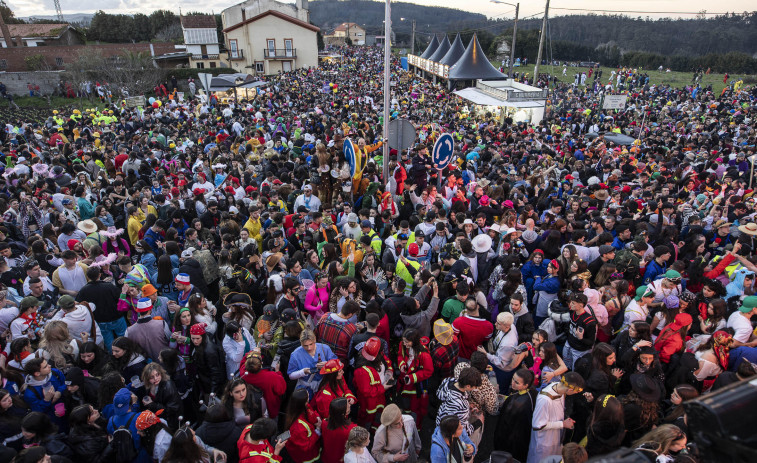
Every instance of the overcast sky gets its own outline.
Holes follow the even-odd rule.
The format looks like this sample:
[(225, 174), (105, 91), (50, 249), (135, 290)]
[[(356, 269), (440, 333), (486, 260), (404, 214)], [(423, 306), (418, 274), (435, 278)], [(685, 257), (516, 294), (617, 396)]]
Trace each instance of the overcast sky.
[[(551, 0), (550, 16), (594, 12), (602, 9), (627, 10), (629, 16), (672, 17), (680, 17), (691, 18), (693, 14), (673, 14), (673, 12), (693, 13), (703, 10), (714, 13), (751, 11), (757, 9), (757, 3), (753, 0), (732, 0), (722, 3), (703, 0), (615, 0), (611, 2), (595, 0)], [(109, 13), (130, 13), (141, 12), (146, 13), (158, 9), (171, 9), (177, 13), (180, 6), (183, 11), (218, 12), (237, 2), (222, 0), (182, 0), (176, 3), (158, 0), (60, 0), (63, 14), (88, 13), (103, 10)], [(17, 16), (24, 17), (38, 15), (54, 15), (53, 0), (6, 0)], [(484, 14), (490, 17), (511, 18), (514, 13), (514, 8), (507, 5), (495, 4), (487, 0), (469, 0), (464, 3), (469, 11)], [(520, 17), (542, 14), (545, 1), (521, 2)], [(453, 8), (460, 8), (460, 0), (412, 0), (409, 2), (424, 5), (435, 5)], [(629, 11), (660, 12), (672, 12), (663, 14), (651, 13), (633, 13)], [(570, 11), (560, 8), (571, 8), (582, 9), (586, 11)], [(295, 1), (282, 0), (287, 4)], [(509, 3), (516, 3), (516, 0), (510, 0)]]

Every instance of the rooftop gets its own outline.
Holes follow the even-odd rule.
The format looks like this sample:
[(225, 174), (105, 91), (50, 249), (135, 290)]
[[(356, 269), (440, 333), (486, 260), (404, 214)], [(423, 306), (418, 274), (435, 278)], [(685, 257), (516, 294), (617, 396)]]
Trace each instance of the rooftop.
[(59, 37), (71, 25), (64, 23), (59, 23), (55, 24), (9, 24), (8, 27), (12, 37), (20, 37), (24, 38), (33, 37)]
[(183, 28), (210, 28), (214, 29), (217, 27), (215, 18), (211, 15), (192, 15), (190, 16), (180, 16), (181, 24)]

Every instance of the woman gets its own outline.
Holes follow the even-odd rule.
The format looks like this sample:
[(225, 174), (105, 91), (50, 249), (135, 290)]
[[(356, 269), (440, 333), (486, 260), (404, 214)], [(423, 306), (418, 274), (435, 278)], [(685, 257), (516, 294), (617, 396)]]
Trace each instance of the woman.
[(236, 443), (241, 435), (243, 428), (235, 423), (225, 407), (221, 404), (216, 404), (209, 407), (205, 413), (203, 422), (196, 431), (196, 435), (207, 445), (217, 449), (225, 453), (228, 459), (227, 463), (237, 463), (239, 459)]
[(215, 306), (211, 303), (200, 293), (195, 293), (188, 299), (188, 305), (196, 321), (195, 323), (205, 323), (205, 329), (210, 335), (214, 335), (217, 328), (217, 324), (215, 320), (216, 310)]
[(654, 347), (660, 354), (660, 360), (663, 364), (668, 365), (674, 355), (682, 352), (685, 345), (685, 341), (688, 330), (692, 322), (692, 317), (687, 313), (680, 313), (675, 316), (674, 322), (664, 328), (655, 342)]
[(138, 263), (143, 265), (149, 275), (151, 281), (156, 281), (157, 275), (157, 256), (147, 241), (140, 239), (135, 246), (135, 252), (138, 257)]
[(676, 425), (686, 433), (688, 429), (686, 412), (683, 403), (696, 398), (700, 395), (698, 390), (694, 387), (688, 384), (680, 384), (674, 388), (670, 396), (671, 408), (663, 420), (663, 422)]
[(535, 293), (534, 298), (535, 307), (536, 305), (534, 320), (536, 326), (540, 326), (542, 321), (547, 317), (549, 304), (556, 298), (560, 289), (560, 281), (557, 275), (559, 271), (559, 265), (556, 260), (551, 260), (547, 266), (546, 272), (546, 276), (536, 276), (532, 289)]
[(67, 323), (61, 320), (54, 320), (46, 323), (36, 356), (45, 358), (49, 362), (51, 366), (60, 370), (64, 370), (72, 366), (79, 354), (78, 342), (70, 336)]
[(195, 432), (191, 427), (185, 426), (175, 432), (165, 453), (162, 459), (157, 459), (162, 463), (210, 463), (214, 461), (225, 460), (227, 459), (226, 453), (208, 446), (200, 439), (196, 437)]
[(113, 253), (120, 257), (124, 256), (131, 257), (130, 247), (125, 239), (119, 237), (125, 231), (121, 228), (117, 229), (111, 225), (106, 231), (101, 231), (100, 234), (107, 238), (102, 247), (103, 252), (107, 255)]
[(350, 403), (346, 398), (342, 397), (331, 401), (329, 408), (329, 417), (325, 421), (325, 426), (322, 430), (323, 441), (330, 443), (324, 446), (321, 456), (321, 463), (342, 463), (345, 451), (345, 447), (349, 433), (356, 425), (352, 423), (349, 417), (350, 411)]
[(237, 322), (232, 320), (226, 324), (225, 331), (225, 335), (222, 342), (222, 348), (225, 353), (226, 371), (227, 375), (235, 374), (239, 369), (241, 362), (245, 355), (253, 349), (257, 347), (255, 342), (252, 336), (248, 330)]
[(350, 405), (354, 405), (356, 401), (356, 397), (348, 387), (344, 378), (344, 364), (338, 359), (334, 359), (326, 362), (319, 372), (322, 376), (321, 382), (313, 400), (314, 406), (319, 415), (324, 419), (329, 417), (329, 406), (332, 401), (340, 397), (344, 397), (349, 401)]
[(23, 436), (21, 445), (25, 448), (36, 446), (40, 446), (44, 447), (49, 455), (69, 458), (73, 458), (74, 454), (71, 448), (66, 444), (64, 433), (58, 433), (58, 429), (46, 414), (39, 412), (31, 412), (22, 419), (21, 424), (22, 432)]
[(622, 444), (627, 446), (657, 425), (660, 419), (660, 401), (662, 397), (662, 390), (657, 381), (648, 375), (641, 373), (630, 374), (631, 392), (622, 398), (625, 427), (627, 431)]
[(727, 310), (727, 303), (722, 299), (712, 299), (707, 305), (706, 314), (706, 318), (699, 314), (698, 318), (702, 335), (710, 335), (717, 331), (724, 329), (727, 324), (726, 316)]
[[(567, 367), (562, 359), (557, 352), (557, 349), (554, 343), (541, 341), (541, 338), (536, 350), (539, 361), (539, 369), (537, 379), (538, 386), (537, 390), (541, 391), (544, 387), (553, 382), (559, 381), (563, 373), (568, 371)], [(533, 334), (536, 338), (537, 333)]]
[(287, 385), (282, 374), (271, 369), (263, 368), (263, 359), (260, 352), (256, 350), (247, 354), (245, 362), (241, 365), (239, 373), (240, 377), (247, 383), (261, 391), (266, 405), (267, 412), (267, 416), (278, 419), (281, 405), (286, 393)]
[(681, 429), (674, 425), (670, 424), (664, 424), (648, 432), (633, 443), (633, 447), (651, 461), (664, 462), (674, 461), (676, 456), (685, 451), (687, 443), (687, 439), (686, 435)]
[(626, 353), (635, 345), (640, 341), (647, 341), (651, 343), (651, 333), (649, 324), (645, 321), (634, 321), (628, 325), (628, 329), (623, 331), (613, 339), (611, 344), (615, 348), (616, 354), (619, 359), (623, 359)]
[(533, 386), (535, 379), (534, 373), (528, 369), (522, 368), (515, 372), (510, 384), (510, 394), (506, 398), (498, 414), (495, 435), (494, 450), (507, 451), (518, 461), (525, 462), (527, 457), (531, 431), (532, 418), (538, 392)]
[(0, 389), (0, 440), (6, 446), (14, 449), (17, 451), (22, 449), (21, 440), (21, 423), (23, 419), (30, 411), (28, 407), (21, 397), (17, 393), (13, 395), (6, 389)]
[(164, 254), (158, 258), (157, 265), (157, 272), (155, 278), (155, 287), (158, 291), (159, 296), (165, 297), (171, 300), (177, 300), (179, 293), (174, 284), (175, 279), (179, 272), (177, 268), (174, 267), (169, 256)]
[(243, 427), (256, 421), (257, 419), (267, 415), (267, 411), (263, 397), (261, 392), (241, 379), (238, 378), (228, 383), (224, 392), (222, 403), (236, 424)]
[(109, 459), (115, 457), (115, 449), (110, 445), (107, 430), (102, 428), (97, 424), (101, 414), (94, 407), (88, 404), (82, 404), (73, 409), (69, 416), (69, 422), (71, 429), (68, 438), (68, 443), (73, 449), (77, 462), (86, 463), (96, 463), (105, 462)]
[(324, 313), (328, 310), (329, 302), (329, 295), (331, 290), (331, 286), (329, 282), (329, 275), (325, 272), (320, 272), (316, 278), (315, 284), (307, 291), (305, 299), (305, 308), (309, 315), (312, 321), (314, 326)]
[(699, 363), (699, 367), (694, 373), (697, 380), (703, 382), (703, 390), (708, 391), (717, 376), (728, 369), (729, 351), (730, 347), (733, 342), (733, 337), (727, 331), (716, 331), (705, 344), (701, 345), (696, 351), (695, 356)]
[[(190, 331), (191, 327), (198, 323), (194, 315), (194, 311), (188, 307), (182, 307), (174, 318), (170, 345), (178, 350), (184, 361), (187, 365), (191, 362), (191, 348)], [(195, 296), (194, 294), (190, 299)]]
[(255, 314), (252, 307), (252, 300), (249, 294), (243, 293), (229, 293), (223, 300), (223, 304), (227, 310), (222, 316), (222, 320), (227, 324), (231, 321), (235, 321), (241, 326), (249, 330), (251, 330), (255, 320)]
[(317, 461), (321, 454), (321, 442), (322, 420), (309, 404), (309, 396), (306, 389), (297, 389), (292, 394), (289, 400), (284, 428), (290, 431), (290, 438), (286, 443), (286, 450), (295, 463), (311, 463)]
[[(590, 355), (584, 357), (577, 362), (576, 370), (586, 378), (585, 386), (584, 390), (592, 394), (595, 398), (605, 394), (614, 393), (617, 380), (623, 375), (623, 371), (616, 367), (616, 354), (614, 348), (608, 344), (599, 342), (595, 345)], [(582, 363), (589, 363), (589, 371), (585, 373), (582, 369)], [(590, 363), (580, 361), (591, 358)]]
[(95, 342), (90, 340), (91, 341), (84, 342), (79, 349), (79, 355), (73, 365), (80, 368), (90, 376), (100, 378), (105, 372), (107, 361), (107, 355), (103, 349), (98, 346)]
[[(384, 378), (387, 370), (383, 360), (383, 346), (379, 337), (373, 336), (365, 342), (359, 356), (355, 357), (355, 366), (353, 383), (356, 390), (357, 401), (359, 405), (358, 423), (371, 430), (374, 424), (386, 405), (386, 391), (392, 387), (390, 384), (385, 384)], [(394, 377), (390, 371), (389, 376)]]
[(37, 339), (42, 330), (43, 320), (37, 311), (38, 307), (37, 305), (32, 305), (29, 307), (25, 307), (21, 305), (16, 318), (12, 320), (9, 327), (11, 335), (11, 339), (14, 340), (25, 337), (31, 340)]
[[(557, 259), (560, 266), (560, 271), (558, 274), (563, 284), (567, 283), (573, 265), (578, 259), (577, 251), (574, 245), (570, 244), (564, 246), (560, 255)], [(559, 219), (556, 223), (560, 223), (563, 219)]]
[(183, 409), (180, 396), (174, 382), (169, 377), (164, 368), (160, 365), (156, 363), (151, 363), (145, 367), (142, 373), (141, 378), (143, 386), (137, 393), (144, 407), (155, 412), (159, 410), (164, 410), (163, 417), (167, 421), (170, 428), (175, 429), (179, 427), (179, 418), (182, 414)]
[(112, 355), (108, 363), (107, 370), (117, 372), (130, 383), (138, 382), (140, 376), (144, 368), (147, 364), (146, 355), (140, 346), (131, 339), (124, 337), (119, 337), (113, 341), (112, 348)]
[(430, 457), (431, 463), (463, 463), (472, 459), (477, 450), (475, 446), (465, 431), (459, 419), (456, 415), (450, 415), (443, 418), (433, 434), (430, 452)]
[[(247, 461), (243, 456), (248, 456), (252, 454), (261, 455), (268, 455), (265, 460), (252, 459), (252, 461), (267, 461), (270, 463), (283, 461), (280, 455), (289, 439), (276, 442), (274, 447), (269, 442), (277, 431), (276, 423), (272, 419), (266, 418), (259, 418), (252, 425), (245, 427), (237, 443), (238, 452), (240, 457), (240, 461)], [(344, 453), (344, 443), (343, 441), (340, 448), (342, 456)]]
[(544, 252), (539, 249), (532, 251), (530, 259), (523, 265), (521, 270), (524, 285), (526, 289), (528, 297), (528, 306), (533, 307), (534, 290), (533, 287), (536, 281), (536, 277), (547, 275), (548, 262), (544, 262)]
[(165, 421), (160, 419), (161, 411), (156, 414), (149, 410), (147, 410), (138, 414), (135, 421), (135, 426), (140, 438), (140, 445), (147, 454), (151, 461), (156, 461), (160, 462), (169, 446), (172, 439), (169, 429)]
[(225, 367), (225, 363), (219, 348), (206, 333), (204, 325), (199, 323), (194, 325), (190, 328), (190, 334), (191, 348), (190, 353), (193, 365), (194, 365), (192, 382), (194, 386), (195, 396), (205, 400), (209, 394), (213, 393), (220, 396), (223, 390), (224, 384), (226, 380)]
[(626, 432), (625, 427), (622, 403), (615, 396), (608, 394), (604, 394), (595, 398), (593, 412), (587, 426), (587, 437), (586, 450), (590, 457), (606, 454), (615, 451), (621, 447)]
[(433, 360), (426, 346), (421, 343), (420, 333), (412, 328), (404, 331), (398, 354), (398, 362), (400, 374), (398, 381), (400, 394), (403, 400), (403, 409), (415, 412), (416, 424), (420, 427), (427, 412), (429, 402), (427, 381), (434, 373)]

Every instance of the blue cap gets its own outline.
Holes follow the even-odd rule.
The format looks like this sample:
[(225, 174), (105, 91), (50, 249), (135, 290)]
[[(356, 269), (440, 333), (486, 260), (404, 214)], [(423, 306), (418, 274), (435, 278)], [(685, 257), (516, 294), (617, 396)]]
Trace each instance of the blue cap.
[(368, 220), (363, 220), (361, 223), (361, 227), (366, 228), (371, 228), (371, 222)]
[(125, 414), (129, 409), (132, 393), (126, 388), (122, 388), (115, 394), (113, 402), (116, 414), (121, 415)]

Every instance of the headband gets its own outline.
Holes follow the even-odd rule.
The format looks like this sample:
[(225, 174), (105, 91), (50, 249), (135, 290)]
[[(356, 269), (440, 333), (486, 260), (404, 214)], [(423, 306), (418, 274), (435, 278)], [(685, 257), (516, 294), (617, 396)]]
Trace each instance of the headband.
[(569, 384), (565, 378), (565, 376), (561, 376), (560, 383), (564, 386), (573, 391), (579, 393), (583, 391), (583, 387), (579, 387), (574, 385)]
[(609, 400), (611, 398), (615, 397), (614, 395), (608, 394), (605, 397), (604, 401), (603, 399), (602, 407), (604, 408), (606, 407)]

